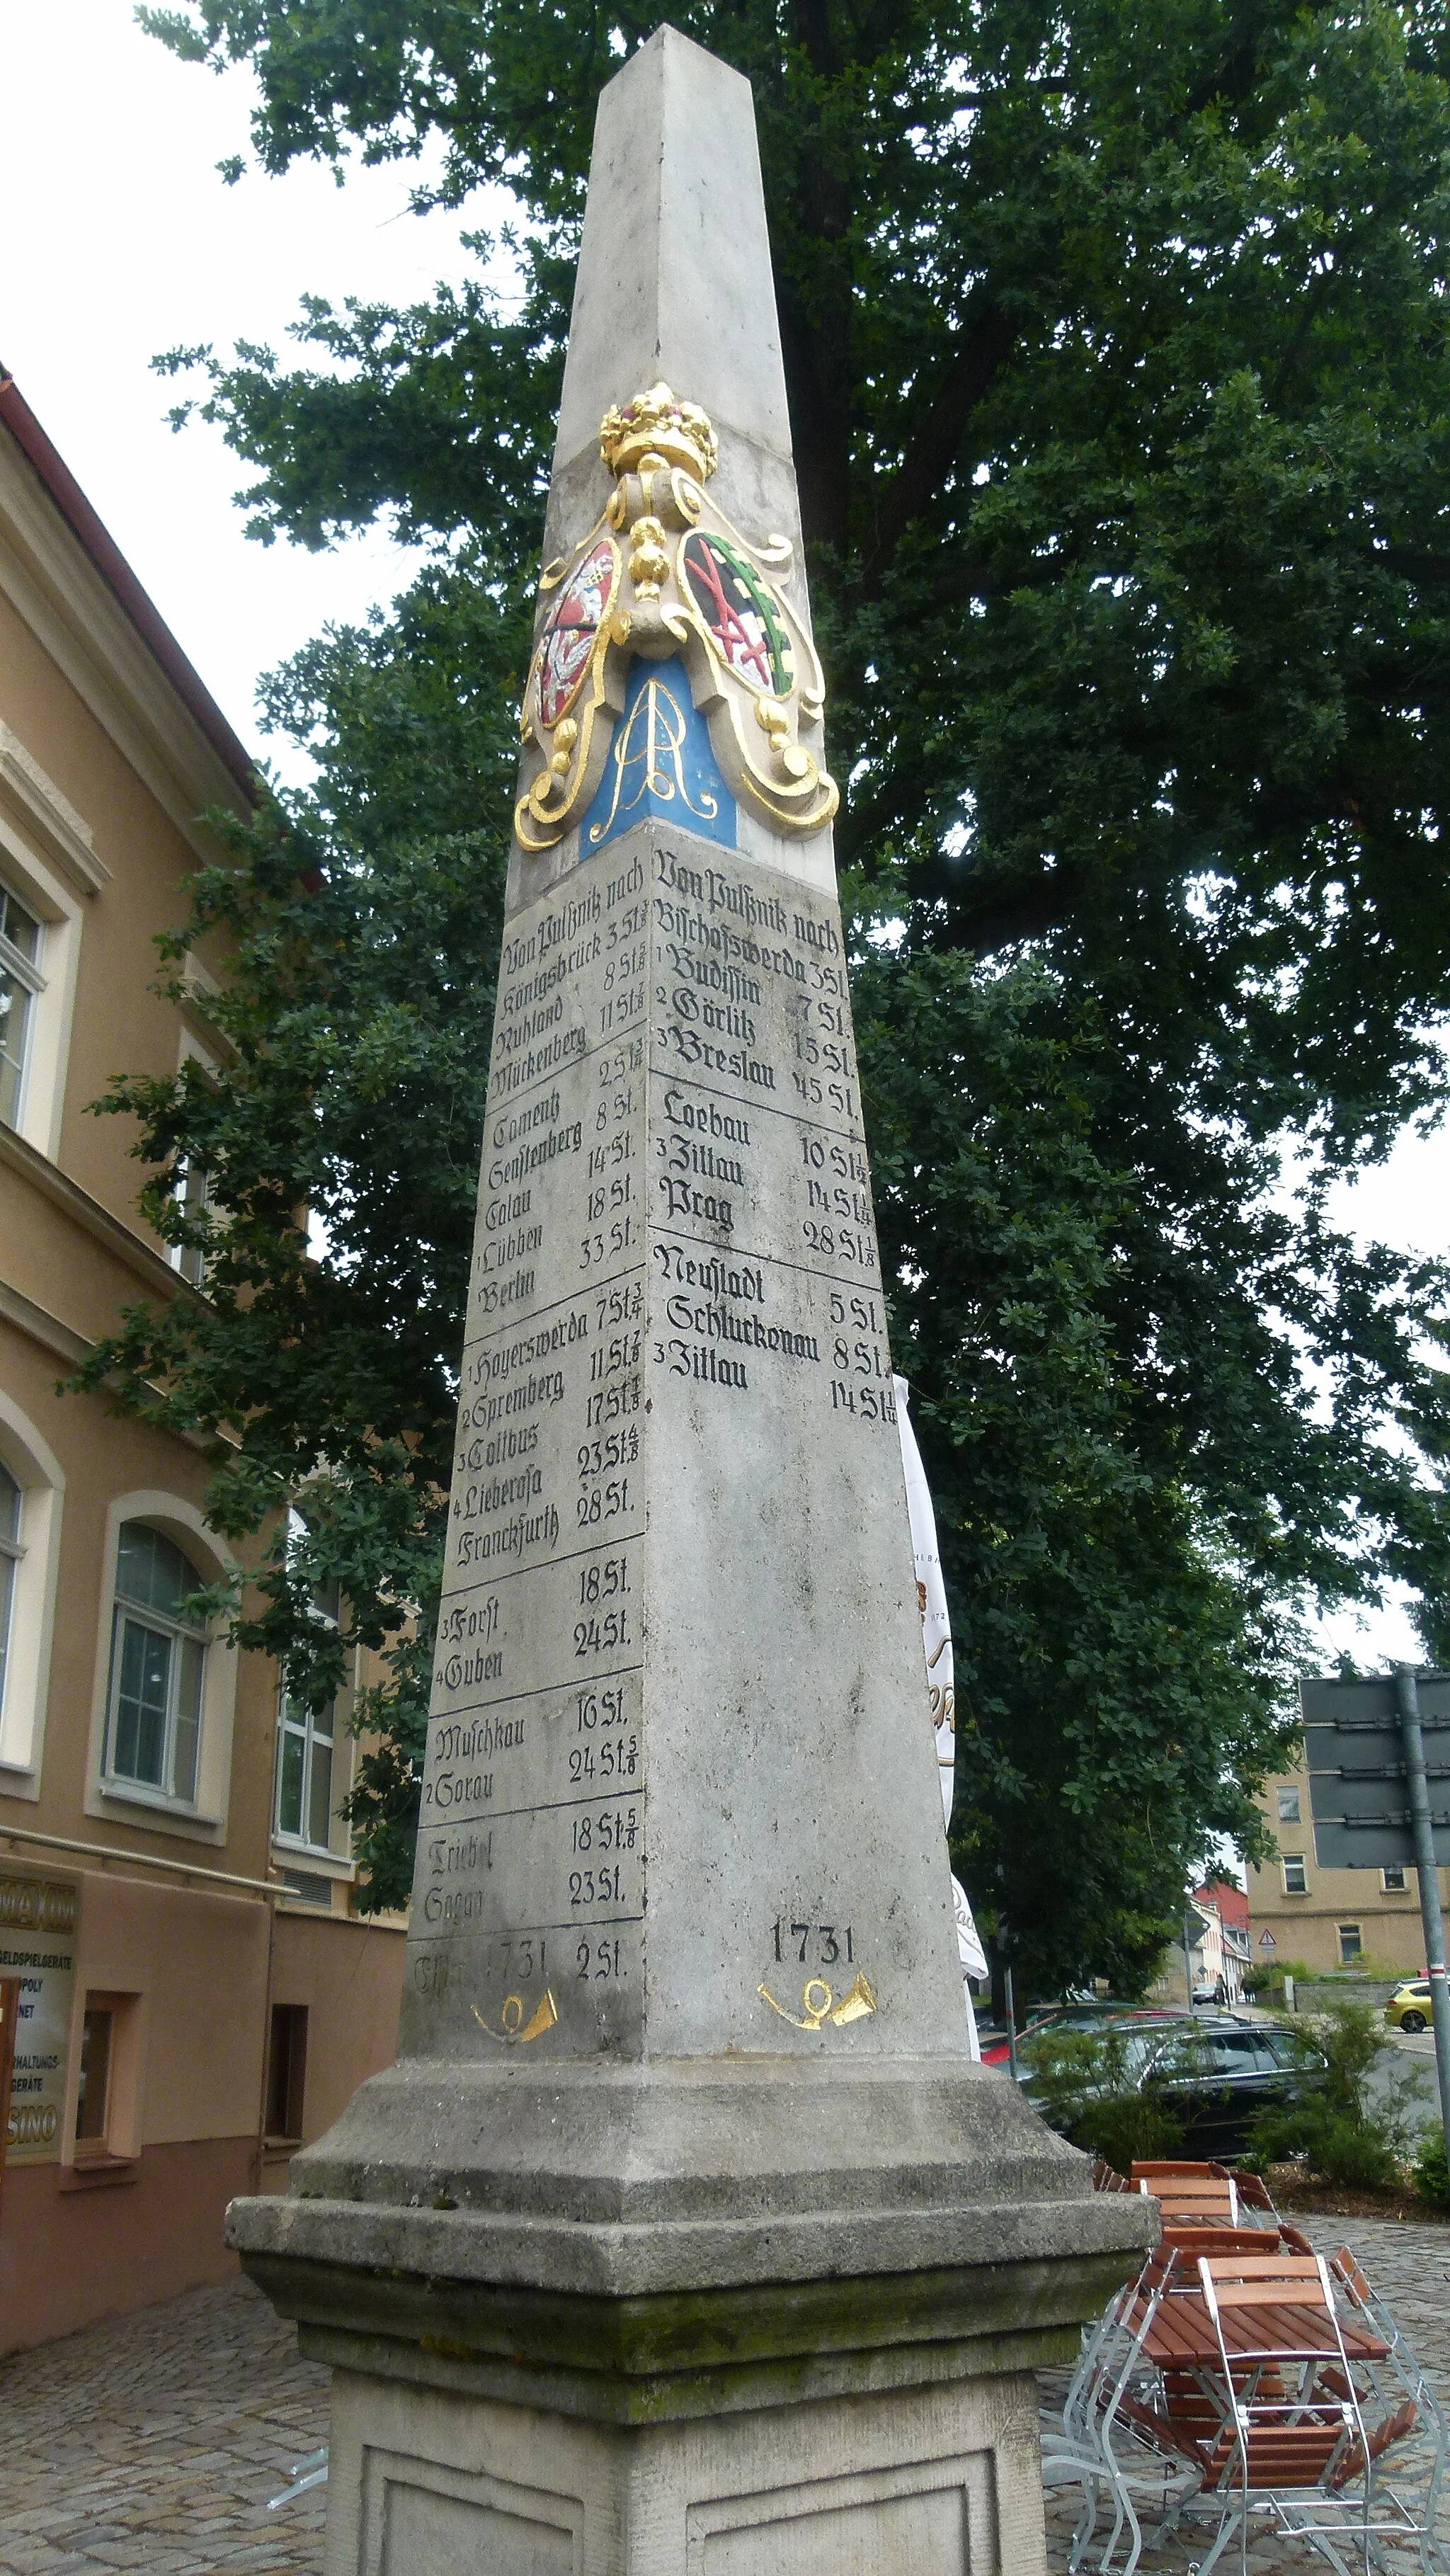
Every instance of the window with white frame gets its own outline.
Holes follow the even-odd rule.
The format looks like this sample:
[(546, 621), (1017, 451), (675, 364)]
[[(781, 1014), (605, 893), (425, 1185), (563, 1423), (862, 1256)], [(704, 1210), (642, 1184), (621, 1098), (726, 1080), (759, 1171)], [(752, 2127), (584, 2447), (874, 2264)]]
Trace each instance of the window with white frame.
[(1283, 1892), (1287, 1895), (1307, 1895), (1307, 1877), (1305, 1856), (1301, 1854), (1286, 1854), (1282, 1855)]
[[(337, 1702), (320, 1709), (307, 1707), (284, 1690), (280, 1699), (275, 1814), (277, 1840), (317, 1851), (329, 1850), (332, 1830), (334, 1762), (337, 1730)], [(316, 1587), (311, 1596), (311, 1616), (335, 1631), (341, 1620), (340, 1586), (334, 1581)], [(293, 1544), (306, 1539), (305, 1523), (295, 1512), (292, 1516)]]
[[(64, 1477), (60, 1464), (35, 1425), (0, 1385), (0, 1766), (6, 1795), (36, 1795), (48, 1699)], [(14, 1774), (30, 1775), (23, 1784)]]
[(1297, 1823), (1301, 1822), (1300, 1792), (1297, 1786), (1280, 1786), (1276, 1792), (1277, 1814), (1278, 1821)]
[(1337, 1928), (1341, 1964), (1348, 1965), (1359, 1959), (1363, 1953), (1362, 1930), (1360, 1923), (1340, 1923)]
[(17, 1578), (25, 1553), (23, 1541), (23, 1494), (17, 1480), (0, 1461), (0, 1720), (3, 1720)]
[(163, 1533), (137, 1520), (122, 1523), (118, 1547), (108, 1712), (106, 1769), (111, 1779), (148, 1789), (179, 1803), (193, 1804), (196, 1794), (207, 1639), (206, 1627), (186, 1605), (205, 1579), (181, 1549)]
[(1403, 1893), (1407, 1891), (1406, 1870), (1402, 1867), (1384, 1867), (1381, 1872), (1382, 1891), (1386, 1893)]
[(36, 1002), (46, 983), (39, 967), (43, 935), (41, 922), (0, 879), (0, 1122), (18, 1129), (21, 1121)]
[[(179, 1165), (176, 1194), (179, 1210), (187, 1219), (196, 1220), (205, 1216), (211, 1204), (211, 1175), (203, 1168), (183, 1159)], [(171, 1266), (193, 1286), (200, 1288), (204, 1286), (207, 1264), (206, 1251), (202, 1245), (187, 1243), (168, 1246), (168, 1258)]]

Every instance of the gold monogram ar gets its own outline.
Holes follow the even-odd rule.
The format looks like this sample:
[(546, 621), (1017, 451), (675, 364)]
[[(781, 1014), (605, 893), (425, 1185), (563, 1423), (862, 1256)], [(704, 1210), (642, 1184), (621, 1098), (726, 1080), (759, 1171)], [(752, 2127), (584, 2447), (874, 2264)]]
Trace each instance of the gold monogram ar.
[[(823, 828), (838, 808), (839, 792), (817, 757), (824, 702), (822, 673), (808, 631), (773, 575), (788, 578), (793, 550), (783, 537), (753, 547), (709, 500), (704, 489), (717, 464), (718, 442), (706, 414), (661, 383), (606, 414), (600, 433), (601, 454), (617, 482), (606, 511), (571, 556), (549, 564), (540, 580), (544, 613), (521, 709), (521, 733), (540, 763), (515, 811), (517, 837), (531, 851), (554, 846), (590, 803), (606, 769), (632, 658), (681, 658), (723, 775), (738, 798), (776, 830), (804, 837)], [(669, 738), (665, 694), (650, 689), (647, 721), (656, 744)]]
[(616, 731), (606, 766), (606, 777), (613, 771), (611, 800), (604, 818), (589, 824), (585, 841), (601, 842), (607, 838), (623, 801), (626, 813), (646, 790), (665, 803), (678, 804), (682, 828), (689, 829), (688, 815), (711, 822), (719, 811), (719, 799), (703, 783), (693, 795), (683, 759), (687, 723), (686, 712), (665, 679), (650, 677), (621, 727)]

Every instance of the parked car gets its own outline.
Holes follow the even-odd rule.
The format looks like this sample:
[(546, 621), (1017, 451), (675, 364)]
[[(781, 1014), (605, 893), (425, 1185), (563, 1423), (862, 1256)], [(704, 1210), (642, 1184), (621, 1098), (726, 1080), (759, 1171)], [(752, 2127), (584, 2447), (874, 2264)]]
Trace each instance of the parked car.
[[(1298, 2033), (1278, 2024), (1228, 2012), (1179, 2013), (1166, 2028), (1136, 2016), (1117, 2016), (1108, 2027), (1122, 2036), (1121, 2077), (1134, 2091), (1154, 2093), (1183, 2122), (1183, 2151), (1200, 2158), (1230, 2159), (1246, 2152), (1255, 2119), (1263, 2109), (1290, 2105), (1322, 2084), (1326, 2062), (1321, 2053)], [(1031, 2060), (1033, 2033), (1020, 2053), (1027, 2064), (1022, 2088), (1030, 2101), (1035, 2096)]]
[(1428, 1978), (1408, 1980), (1401, 1985), (1385, 2006), (1385, 2019), (1390, 2026), (1409, 2034), (1422, 2033), (1429, 2025), (1432, 2017), (1431, 1986)]
[[(1183, 2007), (1133, 2006), (1096, 1998), (1090, 2002), (1070, 2000), (1062, 2004), (1033, 2005), (1018, 2038), (1019, 2054), (1025, 2042), (1044, 2030), (1064, 2027), (1089, 2031), (1123, 2023), (1162, 2023), (1185, 2018)], [(1006, 2065), (1010, 2057), (1006, 2024), (977, 2015), (978, 2036), (984, 2064)]]

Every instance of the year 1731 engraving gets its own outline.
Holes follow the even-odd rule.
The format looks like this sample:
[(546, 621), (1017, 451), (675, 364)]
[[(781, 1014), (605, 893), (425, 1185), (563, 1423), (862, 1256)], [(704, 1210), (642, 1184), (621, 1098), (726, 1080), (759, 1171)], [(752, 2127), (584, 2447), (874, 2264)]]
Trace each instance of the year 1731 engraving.
[(777, 1917), (773, 1929), (775, 1959), (781, 1963), (792, 1959), (803, 1965), (810, 1959), (823, 1966), (854, 1964), (854, 1928)]

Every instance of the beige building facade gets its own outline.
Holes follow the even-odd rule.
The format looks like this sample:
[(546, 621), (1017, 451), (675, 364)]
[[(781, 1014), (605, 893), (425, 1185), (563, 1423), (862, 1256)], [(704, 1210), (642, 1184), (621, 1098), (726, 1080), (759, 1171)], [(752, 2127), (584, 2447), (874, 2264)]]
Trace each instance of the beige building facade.
[[(1320, 1975), (1342, 1969), (1424, 1975), (1425, 1959), (1417, 1878), (1414, 1870), (1320, 1869), (1315, 1857), (1307, 1766), (1285, 1772), (1269, 1785), (1263, 1805), (1279, 1851), (1274, 1862), (1247, 1870), (1250, 1946), (1255, 1966), (1299, 1960)], [(1440, 1872), (1442, 1902), (1450, 1901), (1450, 1872)]]
[(183, 877), (217, 852), (198, 816), (247, 797), (248, 759), (11, 382), (0, 374), (0, 1976), (18, 2006), (0, 2209), (0, 2354), (227, 2272), (221, 2214), (233, 2193), (284, 2187), (291, 2148), (319, 2133), (394, 2048), (403, 1948), (400, 1925), (355, 1916), (347, 1829), (338, 1812), (353, 1761), (343, 1706), (328, 1727), (282, 1707), (275, 1668), (196, 1624), (186, 1600), (230, 1562), (204, 1517), (206, 1470), (200, 1450), (57, 1386), (128, 1302), (199, 1293), (139, 1217), (128, 1121), (87, 1114), (115, 1072), (170, 1074), (187, 1055), (214, 1058), (221, 1043), (206, 1016), (208, 972), (198, 963), (183, 1008), (157, 997), (154, 935), (184, 916)]

